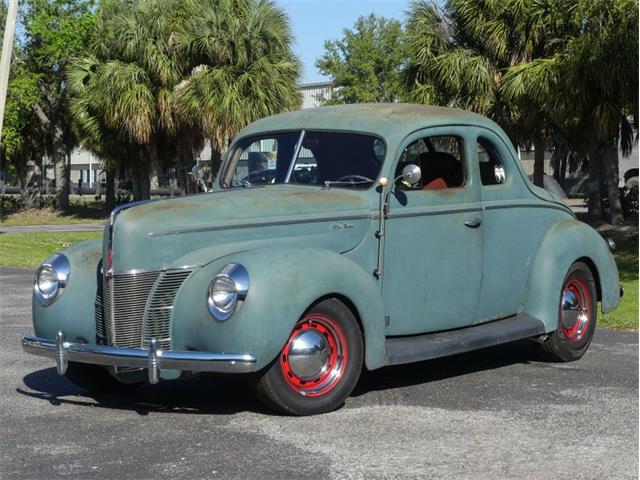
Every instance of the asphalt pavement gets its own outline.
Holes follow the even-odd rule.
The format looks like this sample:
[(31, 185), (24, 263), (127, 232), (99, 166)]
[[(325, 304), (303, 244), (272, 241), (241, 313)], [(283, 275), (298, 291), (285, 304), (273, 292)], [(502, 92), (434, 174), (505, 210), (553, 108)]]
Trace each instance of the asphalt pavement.
[(597, 330), (592, 346), (581, 362), (565, 364), (539, 362), (528, 341), (438, 360), (383, 369), (365, 374), (345, 407), (335, 412), (315, 417), (291, 418), (272, 414), (255, 401), (242, 381), (211, 376), (144, 386), (134, 393), (118, 396), (90, 396), (57, 374), (51, 361), (22, 353), (18, 334), (30, 329), (30, 296), (32, 272), (0, 268), (0, 478), (92, 478), (323, 479), (559, 479), (638, 479), (638, 334)]

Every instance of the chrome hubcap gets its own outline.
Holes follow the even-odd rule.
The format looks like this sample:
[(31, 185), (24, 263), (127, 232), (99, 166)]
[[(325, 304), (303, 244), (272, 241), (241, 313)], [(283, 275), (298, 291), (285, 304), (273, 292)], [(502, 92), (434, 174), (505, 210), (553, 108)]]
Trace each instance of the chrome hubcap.
[(327, 315), (317, 314), (310, 314), (297, 323), (280, 356), (280, 366), (285, 380), (294, 391), (304, 396), (321, 396), (332, 390), (340, 381), (346, 369), (348, 354), (346, 336), (340, 324)]
[(586, 332), (590, 317), (590, 294), (581, 280), (575, 278), (567, 282), (562, 294), (560, 318), (563, 332), (566, 339), (572, 342), (580, 341)]
[(315, 330), (304, 330), (295, 336), (292, 340), (289, 351), (288, 360), (292, 373), (301, 380), (306, 381), (310, 381), (325, 372), (328, 366), (330, 353), (328, 342), (326, 338)]

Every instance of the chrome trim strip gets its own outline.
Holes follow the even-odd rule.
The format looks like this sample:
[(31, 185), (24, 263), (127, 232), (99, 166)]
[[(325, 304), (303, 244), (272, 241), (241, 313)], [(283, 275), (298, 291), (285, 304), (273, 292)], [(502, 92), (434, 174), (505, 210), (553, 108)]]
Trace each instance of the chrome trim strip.
[(483, 207), (456, 208), (435, 210), (433, 207), (424, 207), (429, 209), (427, 210), (415, 210), (408, 212), (392, 213), (392, 210), (387, 216), (388, 219), (399, 218), (426, 216), (442, 215), (447, 214), (464, 213), (471, 212), (479, 212), (483, 211)]
[(360, 214), (347, 213), (340, 215), (318, 217), (300, 216), (279, 220), (271, 220), (255, 221), (250, 223), (234, 222), (230, 222), (227, 224), (216, 224), (172, 230), (147, 233), (150, 237), (204, 232), (224, 230), (252, 228), (256, 227), (286, 225), (298, 224), (327, 222), (345, 220), (369, 220), (373, 218), (372, 214), (367, 212)]
[(499, 203), (495, 203), (493, 204), (489, 203), (484, 205), (483, 209), (488, 210), (492, 210), (510, 208), (546, 208), (559, 210), (573, 215), (573, 213), (569, 207), (554, 203), (543, 204), (541, 203), (511, 203), (507, 204)]
[(168, 272), (175, 272), (185, 270), (192, 270), (200, 267), (197, 265), (193, 265), (191, 266), (185, 266), (165, 268), (143, 269), (134, 269), (115, 272), (112, 273), (113, 276), (136, 275), (146, 273), (159, 272), (160, 274)]
[(479, 212), (487, 210), (492, 210), (512, 208), (545, 208), (554, 209), (570, 213), (570, 208), (557, 204), (527, 203), (510, 203), (506, 204), (500, 203), (482, 203), (480, 206), (461, 208), (431, 207), (422, 207), (424, 210), (418, 210), (419, 207), (410, 212), (404, 212), (394, 213), (393, 210), (386, 216), (390, 219), (398, 218), (438, 215), (460, 213), (475, 212)]
[(166, 351), (151, 347), (150, 349), (117, 348), (107, 346), (76, 343), (65, 341), (63, 332), (58, 333), (55, 341), (24, 334), (21, 339), (23, 350), (28, 353), (39, 356), (55, 359), (59, 375), (65, 375), (69, 361), (115, 367), (126, 367), (148, 369), (149, 383), (156, 383), (161, 369), (166, 369), (197, 372), (242, 373), (254, 372), (256, 360), (253, 355), (245, 353), (225, 353), (194, 351)]

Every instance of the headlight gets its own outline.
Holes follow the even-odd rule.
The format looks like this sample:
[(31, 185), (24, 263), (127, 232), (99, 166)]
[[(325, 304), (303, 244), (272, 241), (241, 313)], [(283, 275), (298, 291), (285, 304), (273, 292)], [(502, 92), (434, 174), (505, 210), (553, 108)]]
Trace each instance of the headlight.
[(211, 314), (216, 320), (221, 321), (227, 320), (239, 307), (241, 303), (246, 297), (248, 291), (249, 283), (248, 273), (245, 267), (237, 263), (230, 263), (223, 269), (221, 273), (215, 276), (208, 289), (207, 302), (208, 309)]
[(62, 254), (54, 254), (41, 265), (37, 271), (34, 288), (34, 293), (38, 301), (45, 307), (53, 303), (62, 293), (68, 282), (70, 274), (70, 264), (66, 256)]

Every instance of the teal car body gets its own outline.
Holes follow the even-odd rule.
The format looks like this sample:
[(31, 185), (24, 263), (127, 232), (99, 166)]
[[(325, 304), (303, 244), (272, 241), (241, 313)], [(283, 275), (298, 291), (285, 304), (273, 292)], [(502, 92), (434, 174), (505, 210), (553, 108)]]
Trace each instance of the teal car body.
[[(59, 370), (64, 370), (65, 350), (86, 350), (133, 335), (145, 357), (131, 363), (139, 372), (111, 371), (116, 376), (136, 375), (168, 352), (233, 353), (251, 358), (250, 366), (237, 372), (244, 373), (265, 369), (279, 356), (297, 321), (315, 303), (324, 298), (338, 298), (353, 312), (363, 332), (365, 364), (369, 369), (436, 356), (421, 354), (402, 340), (490, 325), (505, 319), (527, 319), (526, 334), (494, 338), (474, 345), (479, 347), (525, 336), (543, 336), (558, 329), (558, 306), (565, 275), (574, 262), (584, 261), (592, 271), (603, 313), (618, 306), (620, 294), (617, 268), (605, 240), (552, 194), (531, 184), (526, 176), (509, 139), (497, 124), (479, 115), (460, 110), (401, 104), (324, 107), (281, 114), (257, 121), (240, 132), (230, 148), (211, 193), (144, 203), (117, 208), (106, 226), (103, 240), (82, 242), (60, 252), (68, 259), (70, 271), (61, 294), (47, 307), (34, 294), (33, 319), (35, 335), (22, 338), (26, 348), (34, 353), (40, 348), (58, 355)], [(378, 175), (360, 189), (338, 183), (310, 184), (278, 183), (255, 186), (232, 185), (226, 173), (243, 141), (279, 132), (351, 132), (372, 137), (381, 155)], [(465, 181), (455, 188), (415, 189), (396, 181), (406, 153), (436, 141), (458, 154)], [(246, 297), (226, 321), (213, 319), (207, 301), (211, 282), (228, 264), (241, 264), (250, 278)], [(103, 330), (116, 328), (104, 318), (120, 316), (135, 325), (110, 335)], [(161, 378), (174, 378), (188, 370), (176, 362), (158, 372)], [(165, 342), (153, 356), (146, 357), (155, 328)], [(126, 283), (111, 285), (108, 299), (104, 293), (106, 278), (119, 279)], [(479, 157), (490, 152), (493, 163), (488, 171)], [(233, 372), (233, 359), (225, 371)], [(482, 183), (488, 172), (489, 184)]]

